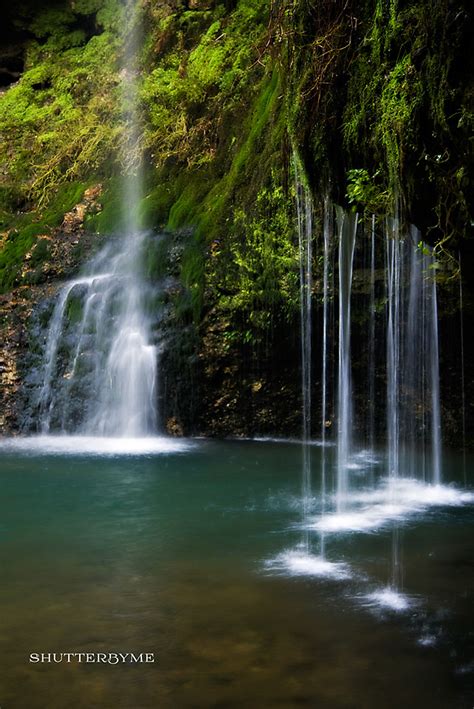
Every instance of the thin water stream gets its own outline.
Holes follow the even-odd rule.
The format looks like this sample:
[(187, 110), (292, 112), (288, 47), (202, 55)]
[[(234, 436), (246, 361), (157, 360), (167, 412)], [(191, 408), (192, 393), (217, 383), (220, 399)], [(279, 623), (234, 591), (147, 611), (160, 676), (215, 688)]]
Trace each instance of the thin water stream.
[[(302, 402), (302, 482), (303, 522), (306, 526), (311, 495), (311, 448), (309, 444), (311, 436), (312, 406), (312, 276), (313, 264), (312, 255), (313, 233), (313, 205), (309, 189), (303, 181), (302, 172), (295, 153), (294, 160), (299, 256), (300, 304), (301, 350), (301, 380)], [(309, 535), (305, 530), (303, 543), (308, 553), (310, 549)]]

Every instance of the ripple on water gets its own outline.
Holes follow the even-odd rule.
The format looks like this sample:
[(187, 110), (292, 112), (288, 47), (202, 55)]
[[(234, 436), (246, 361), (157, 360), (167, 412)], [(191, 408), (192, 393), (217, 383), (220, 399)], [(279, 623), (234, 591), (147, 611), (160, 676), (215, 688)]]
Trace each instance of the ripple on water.
[(378, 608), (382, 610), (390, 610), (394, 612), (403, 612), (408, 610), (413, 604), (413, 599), (406, 595), (389, 586), (375, 591), (366, 595), (363, 599), (365, 605), (374, 608)]
[(288, 550), (265, 562), (265, 569), (270, 572), (280, 575), (301, 576), (308, 576), (339, 580), (348, 579), (351, 575), (350, 569), (348, 565), (342, 562), (333, 562), (325, 558), (318, 556), (299, 550)]

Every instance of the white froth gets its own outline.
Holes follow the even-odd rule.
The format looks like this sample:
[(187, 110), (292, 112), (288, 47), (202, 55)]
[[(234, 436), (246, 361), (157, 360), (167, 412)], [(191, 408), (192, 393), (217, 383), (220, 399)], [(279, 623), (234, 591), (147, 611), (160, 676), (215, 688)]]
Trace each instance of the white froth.
[(320, 577), (330, 579), (346, 579), (350, 577), (351, 573), (347, 564), (340, 562), (332, 562), (320, 556), (317, 556), (297, 550), (287, 550), (273, 559), (269, 560), (265, 563), (265, 568), (278, 574), (294, 576), (305, 576)]
[(459, 490), (452, 486), (427, 484), (413, 479), (387, 479), (376, 490), (357, 492), (353, 491), (347, 501), (347, 508), (342, 512), (329, 514), (312, 523), (311, 527), (323, 532), (333, 533), (354, 532), (367, 532), (376, 531), (389, 522), (403, 521), (413, 515), (424, 512), (433, 507), (440, 506), (460, 506), (474, 502), (474, 493), (467, 491)]
[(0, 451), (7, 452), (19, 452), (27, 454), (84, 455), (112, 456), (119, 455), (139, 455), (162, 454), (185, 451), (191, 448), (193, 444), (190, 440), (162, 437), (124, 438), (116, 437), (66, 436), (32, 436), (0, 439)]
[(413, 604), (409, 597), (390, 587), (386, 587), (365, 596), (365, 599), (370, 606), (377, 607), (398, 612), (406, 611)]

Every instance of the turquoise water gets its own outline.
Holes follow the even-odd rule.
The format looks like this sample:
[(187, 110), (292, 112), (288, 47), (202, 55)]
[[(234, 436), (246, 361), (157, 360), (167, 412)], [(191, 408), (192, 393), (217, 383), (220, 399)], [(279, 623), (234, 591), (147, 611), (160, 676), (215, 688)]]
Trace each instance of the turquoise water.
[[(472, 707), (474, 667), (474, 506), (468, 496), (418, 506), (406, 501), (396, 513), (367, 497), (355, 511), (370, 521), (365, 532), (339, 531), (326, 535), (327, 559), (345, 564), (342, 577), (320, 576), (297, 549), (301, 538), (301, 448), (291, 443), (194, 441), (180, 450), (122, 455), (69, 453), (0, 447), (1, 472), (0, 705), (3, 709), (83, 707), (332, 707), (382, 707)], [(32, 664), (27, 661), (31, 652), (154, 652), (157, 661), (151, 665)], [(407, 605), (398, 610), (380, 603), (378, 594), (390, 582), (394, 538), (402, 563), (400, 595)], [(462, 461), (454, 456), (446, 460), (445, 478), (459, 486), (463, 478)], [(361, 490), (384, 466), (362, 465), (352, 476)], [(313, 478), (317, 478), (321, 449), (312, 447)], [(315, 489), (312, 524), (318, 524), (318, 497)], [(318, 531), (311, 529), (314, 554), (318, 554)]]

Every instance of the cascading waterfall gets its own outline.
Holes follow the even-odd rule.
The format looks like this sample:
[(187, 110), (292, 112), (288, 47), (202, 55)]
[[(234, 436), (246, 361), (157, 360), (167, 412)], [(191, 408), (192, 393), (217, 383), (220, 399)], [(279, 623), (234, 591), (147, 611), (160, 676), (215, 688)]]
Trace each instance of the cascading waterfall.
[(89, 285), (93, 279), (85, 277), (68, 282), (60, 291), (51, 319), (46, 344), (44, 358), (44, 364), (43, 383), (39, 393), (38, 404), (40, 427), (40, 431), (44, 434), (49, 433), (51, 422), (51, 416), (54, 408), (55, 398), (53, 390), (53, 378), (56, 372), (57, 357), (66, 309), (70, 293), (78, 286)]
[[(43, 380), (38, 403), (40, 432), (47, 435), (52, 429), (67, 433), (76, 433), (103, 436), (138, 437), (151, 434), (156, 430), (157, 348), (151, 341), (151, 320), (147, 308), (148, 294), (142, 271), (145, 236), (139, 229), (137, 209), (142, 193), (141, 157), (142, 153), (137, 80), (139, 47), (141, 42), (139, 6), (132, 0), (125, 3), (126, 31), (124, 37), (124, 58), (122, 76), (122, 119), (125, 126), (122, 153), (125, 170), (121, 216), (123, 236), (105, 247), (91, 262), (84, 277), (70, 281), (60, 290), (49, 328), (44, 355)], [(80, 311), (79, 324), (74, 336), (69, 332), (68, 309)]]
[(346, 506), (348, 494), (348, 469), (350, 457), (352, 440), (352, 394), (350, 342), (351, 334), (351, 294), (355, 245), (358, 219), (357, 215), (347, 213), (339, 207), (337, 213), (337, 223), (339, 243), (339, 336), (338, 343), (338, 403), (337, 410), (338, 414), (337, 457), (337, 508), (340, 512)]
[(294, 161), (299, 253), (300, 298), (301, 348), (302, 406), (303, 423), (302, 430), (302, 489), (304, 536), (304, 545), (309, 552), (309, 533), (306, 528), (311, 498), (311, 449), (310, 445), (311, 429), (312, 385), (312, 267), (313, 207), (309, 189), (302, 178), (296, 155)]

